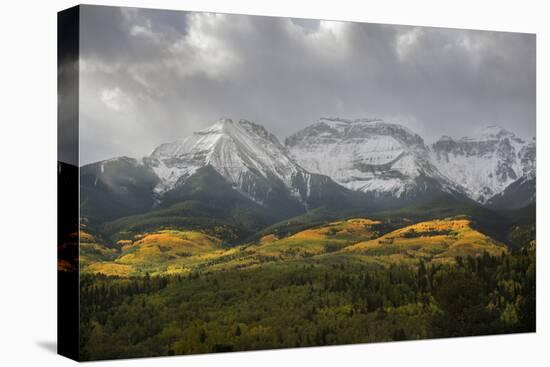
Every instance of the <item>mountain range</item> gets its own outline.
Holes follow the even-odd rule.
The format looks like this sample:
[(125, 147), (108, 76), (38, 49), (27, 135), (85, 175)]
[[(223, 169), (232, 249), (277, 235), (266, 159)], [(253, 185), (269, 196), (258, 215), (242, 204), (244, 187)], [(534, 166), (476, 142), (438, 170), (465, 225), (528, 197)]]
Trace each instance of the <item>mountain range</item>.
[(277, 138), (263, 127), (247, 120), (234, 122), (230, 119), (222, 119), (210, 127), (197, 132), (191, 136), (171, 143), (163, 144), (153, 150), (150, 156), (144, 158), (144, 164), (152, 169), (160, 180), (154, 191), (161, 202), (164, 195), (183, 184), (202, 167), (210, 166), (226, 180), (231, 186), (250, 199), (262, 205), (270, 206), (279, 205), (283, 202), (287, 205), (306, 208), (325, 195), (324, 191), (339, 188), (328, 177), (307, 171), (294, 161), (288, 154)]
[(147, 156), (140, 159), (120, 157), (85, 165), (81, 169), (81, 215), (92, 223), (108, 223), (119, 231), (126, 217), (134, 217), (132, 222), (152, 226), (161, 220), (182, 221), (188, 226), (201, 218), (235, 232), (244, 231), (250, 234), (266, 226), (300, 216), (331, 212), (335, 217), (348, 213), (380, 211), (431, 202), (437, 199), (496, 209), (519, 209), (535, 202), (535, 141), (526, 142), (503, 128), (491, 126), (472, 136), (459, 138), (443, 137), (431, 145), (426, 144), (423, 138), (403, 126), (378, 119), (360, 119), (322, 118), (315, 123), (286, 138), (283, 144), (261, 125), (245, 120), (221, 119), (213, 125), (182, 139), (159, 145)]

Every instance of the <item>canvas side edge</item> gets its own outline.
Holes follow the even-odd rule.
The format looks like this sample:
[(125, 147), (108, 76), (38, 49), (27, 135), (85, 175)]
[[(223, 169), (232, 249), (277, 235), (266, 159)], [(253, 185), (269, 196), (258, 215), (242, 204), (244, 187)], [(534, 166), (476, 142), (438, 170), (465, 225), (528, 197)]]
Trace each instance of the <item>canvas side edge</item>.
[(76, 6), (59, 12), (57, 16), (58, 68), (57, 74), (58, 112), (58, 151), (57, 174), (58, 179), (57, 190), (58, 239), (57, 284), (57, 353), (73, 360), (80, 360), (79, 313), (79, 157), (79, 120), (78, 116), (79, 106), (79, 43), (80, 7)]

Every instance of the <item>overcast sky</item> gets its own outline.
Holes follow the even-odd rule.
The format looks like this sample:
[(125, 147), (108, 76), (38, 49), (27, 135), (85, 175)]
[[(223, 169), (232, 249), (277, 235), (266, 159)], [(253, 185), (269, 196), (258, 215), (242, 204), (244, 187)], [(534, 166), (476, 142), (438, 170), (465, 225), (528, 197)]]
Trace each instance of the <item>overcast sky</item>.
[(80, 107), (81, 165), (120, 155), (140, 157), (149, 153), (156, 145), (183, 137), (212, 124), (221, 117), (251, 120), (263, 125), (281, 139), (325, 116), (350, 118), (377, 117), (408, 126), (430, 143), (442, 135), (461, 137), (486, 125), (498, 124), (527, 139), (535, 135), (535, 36), (525, 34), (295, 19), (125, 8), (83, 6), (81, 13)]

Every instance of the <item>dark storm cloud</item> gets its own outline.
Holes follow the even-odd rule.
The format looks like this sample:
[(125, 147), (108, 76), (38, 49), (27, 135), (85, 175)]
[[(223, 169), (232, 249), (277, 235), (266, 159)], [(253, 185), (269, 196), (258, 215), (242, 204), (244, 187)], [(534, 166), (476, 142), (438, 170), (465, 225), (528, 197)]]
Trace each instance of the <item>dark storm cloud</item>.
[(142, 156), (159, 143), (173, 140), (210, 125), (222, 116), (254, 120), (283, 138), (323, 116), (338, 116), (350, 118), (376, 116), (406, 125), (430, 141), (444, 134), (461, 136), (489, 124), (499, 124), (523, 137), (533, 137), (535, 132), (535, 39), (534, 35), (294, 19), (161, 11), (86, 6), (82, 12), (81, 61), (81, 161), (85, 163), (118, 155)]
[(177, 39), (185, 35), (187, 27), (185, 19), (188, 13), (182, 12), (169, 12), (161, 10), (143, 10), (132, 8), (121, 8), (102, 6), (83, 6), (81, 21), (81, 54), (85, 59), (96, 58), (108, 62), (150, 61), (159, 48), (136, 36), (141, 32), (153, 32), (162, 36), (165, 40), (173, 42)]

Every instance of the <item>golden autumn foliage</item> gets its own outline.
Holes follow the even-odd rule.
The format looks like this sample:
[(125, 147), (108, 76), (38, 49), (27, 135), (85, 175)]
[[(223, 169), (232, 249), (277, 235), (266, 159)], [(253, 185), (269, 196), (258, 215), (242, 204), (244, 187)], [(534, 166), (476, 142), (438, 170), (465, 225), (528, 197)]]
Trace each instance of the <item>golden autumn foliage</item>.
[(266, 235), (262, 237), (261, 236), (260, 242), (261, 244), (265, 244), (273, 242), (279, 239), (275, 234), (268, 234), (270, 235)]
[(271, 256), (294, 257), (307, 256), (329, 252), (338, 250), (346, 246), (365, 240), (377, 237), (378, 233), (375, 228), (381, 222), (365, 218), (356, 218), (346, 220), (331, 222), (316, 228), (304, 230), (287, 237), (280, 239), (273, 235), (263, 236), (256, 251), (261, 254)]
[[(397, 263), (417, 263), (422, 259), (427, 262), (440, 263), (453, 262), (457, 256), (477, 256), (486, 252), (492, 255), (499, 255), (509, 250), (503, 244), (474, 229), (469, 219), (455, 218), (427, 221), (406, 226), (384, 234), (382, 222), (365, 218), (354, 218), (346, 220), (331, 222), (281, 238), (274, 234), (265, 235), (256, 243), (238, 246), (226, 245), (217, 237), (194, 230), (162, 230), (136, 235), (133, 240), (119, 240), (116, 249), (96, 243), (81, 243), (81, 263), (84, 272), (100, 272), (112, 274), (185, 274), (198, 269), (213, 271), (258, 267), (264, 264), (308, 257), (324, 261), (344, 257), (358, 261), (387, 265)], [(91, 235), (87, 235), (86, 240), (98, 240)]]
[(110, 276), (129, 276), (135, 270), (131, 266), (127, 265), (110, 262), (99, 262), (97, 263), (93, 263), (88, 266), (88, 271), (94, 273), (99, 273)]
[(131, 245), (132, 244), (132, 240), (120, 240), (115, 243), (122, 248), (123, 247), (127, 245)]
[(90, 264), (100, 262), (113, 260), (118, 254), (116, 249), (108, 247), (97, 237), (87, 232), (81, 228), (79, 232), (80, 239), (79, 252), (80, 269), (85, 269)]
[(207, 252), (218, 248), (221, 243), (220, 239), (198, 232), (190, 231), (164, 230), (159, 232), (149, 233), (144, 235), (136, 241), (124, 244), (123, 251), (136, 250), (131, 253), (138, 253), (143, 251), (150, 254), (159, 252), (162, 253), (170, 253), (180, 251), (186, 251), (192, 254)]
[(121, 253), (114, 262), (130, 266), (137, 270), (145, 271), (153, 273), (183, 273), (188, 272), (191, 266), (196, 263), (203, 261), (204, 256), (210, 256), (219, 252), (223, 252), (220, 248), (222, 241), (215, 237), (196, 231), (163, 230), (151, 233), (144, 233), (143, 235), (137, 236), (135, 241), (129, 241), (122, 243)]
[(81, 229), (79, 232), (80, 242), (92, 243), (97, 241), (95, 237), (89, 233)]
[(447, 219), (422, 222), (399, 229), (373, 240), (361, 242), (346, 248), (342, 252), (357, 254), (383, 263), (404, 262), (416, 262), (420, 259), (433, 262), (451, 262), (458, 256), (477, 256), (486, 252), (492, 255), (499, 255), (507, 251), (506, 246), (474, 229), (470, 220), (461, 218), (462, 219)]

